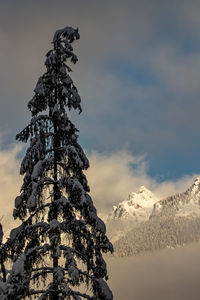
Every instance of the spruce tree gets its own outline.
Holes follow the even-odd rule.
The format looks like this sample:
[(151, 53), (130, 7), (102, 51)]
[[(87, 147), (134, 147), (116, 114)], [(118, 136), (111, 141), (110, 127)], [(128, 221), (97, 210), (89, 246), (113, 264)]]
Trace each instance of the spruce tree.
[(13, 262), (12, 268), (6, 279), (6, 284), (1, 299), (30, 299), (34, 297), (41, 300), (48, 299), (56, 300), (61, 299), (90, 299), (109, 300), (113, 299), (112, 293), (106, 282), (108, 278), (106, 264), (103, 258), (103, 253), (112, 252), (113, 248), (106, 235), (105, 223), (97, 216), (97, 212), (89, 193), (89, 188), (86, 177), (83, 172), (89, 167), (89, 162), (77, 140), (78, 136), (78, 131), (73, 123), (69, 119), (68, 114), (71, 109), (81, 112), (80, 97), (76, 88), (70, 76), (71, 68), (65, 63), (70, 60), (73, 64), (77, 63), (77, 57), (73, 52), (72, 43), (79, 38), (78, 29), (67, 27), (55, 32), (52, 49), (46, 55), (45, 67), (46, 71), (39, 79), (34, 90), (34, 97), (28, 102), (28, 107), (32, 114), (31, 122), (16, 137), (17, 141), (30, 142), (20, 168), (20, 174), (24, 176), (21, 194), (15, 199), (14, 218), (21, 220), (21, 225), (11, 231), (7, 246), (9, 256)]

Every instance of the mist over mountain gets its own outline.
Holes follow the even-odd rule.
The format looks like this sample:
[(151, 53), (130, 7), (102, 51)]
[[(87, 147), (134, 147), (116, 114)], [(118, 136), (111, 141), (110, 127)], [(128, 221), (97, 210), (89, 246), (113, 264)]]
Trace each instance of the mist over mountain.
[(161, 251), (152, 252), (141, 255), (125, 257), (109, 257), (107, 260), (108, 269), (110, 274), (110, 285), (114, 293), (114, 299), (121, 300), (125, 299), (130, 300), (136, 299), (143, 300), (155, 300), (159, 299), (166, 300), (199, 300), (199, 288), (200, 266), (199, 262), (200, 258), (200, 243), (195, 243), (179, 248), (173, 249), (165, 249)]

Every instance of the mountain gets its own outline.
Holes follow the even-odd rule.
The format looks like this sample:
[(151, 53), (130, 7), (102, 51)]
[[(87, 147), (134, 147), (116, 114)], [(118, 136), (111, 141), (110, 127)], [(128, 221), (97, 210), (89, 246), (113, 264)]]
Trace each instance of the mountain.
[(113, 208), (112, 212), (108, 218), (108, 233), (114, 245), (115, 255), (124, 256), (139, 254), (148, 251), (153, 251), (166, 248), (166, 247), (175, 248), (193, 242), (200, 241), (200, 177), (197, 177), (193, 184), (184, 192), (159, 200), (154, 196), (152, 192), (147, 189), (143, 186), (136, 192), (130, 193), (128, 199), (123, 201)]

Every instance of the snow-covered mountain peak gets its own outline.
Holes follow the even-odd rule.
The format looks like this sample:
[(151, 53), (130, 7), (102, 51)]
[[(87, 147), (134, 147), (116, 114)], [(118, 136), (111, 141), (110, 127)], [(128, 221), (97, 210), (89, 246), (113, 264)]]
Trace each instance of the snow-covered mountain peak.
[(121, 203), (125, 203), (128, 202), (130, 206), (136, 204), (142, 207), (143, 208), (151, 207), (151, 209), (153, 205), (157, 200), (154, 194), (144, 186), (142, 186), (136, 191), (138, 192), (131, 192), (128, 197), (128, 200), (125, 200)]
[(123, 218), (133, 217), (138, 220), (139, 219), (146, 219), (150, 213), (153, 207), (154, 203), (158, 200), (153, 194), (153, 193), (144, 186), (142, 186), (136, 191), (138, 192), (131, 192), (126, 200), (120, 202), (117, 206), (113, 206), (113, 209), (111, 214), (108, 218), (108, 220), (125, 219)]

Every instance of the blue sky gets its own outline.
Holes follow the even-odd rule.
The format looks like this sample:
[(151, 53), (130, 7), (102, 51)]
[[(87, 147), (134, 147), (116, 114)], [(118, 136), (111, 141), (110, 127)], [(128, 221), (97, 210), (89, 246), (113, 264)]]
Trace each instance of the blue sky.
[(143, 155), (148, 164), (148, 174), (159, 181), (176, 179), (186, 175), (190, 175), (200, 173), (200, 162), (199, 158), (200, 144), (200, 71), (200, 3), (196, 1), (171, 1), (167, 3), (163, 1), (118, 1), (114, 0), (100, 1), (81, 0), (69, 1), (8, 1), (0, 1), (0, 39), (1, 43), (0, 60), (0, 99), (1, 103), (0, 118), (0, 130), (2, 137), (1, 147), (5, 148), (14, 142), (14, 138), (17, 132), (24, 128), (30, 117), (26, 104), (32, 96), (37, 79), (44, 70), (44, 58), (50, 47), (53, 34), (56, 30), (68, 25), (79, 27), (81, 38), (75, 45), (75, 51), (79, 58), (79, 62), (73, 68), (72, 78), (76, 83), (82, 98), (83, 113), (79, 115), (73, 114), (72, 118), (80, 130), (80, 144), (89, 152), (96, 150), (102, 153), (111, 154), (118, 151), (125, 150), (135, 156)]

